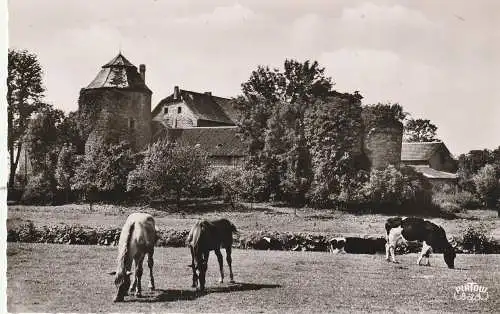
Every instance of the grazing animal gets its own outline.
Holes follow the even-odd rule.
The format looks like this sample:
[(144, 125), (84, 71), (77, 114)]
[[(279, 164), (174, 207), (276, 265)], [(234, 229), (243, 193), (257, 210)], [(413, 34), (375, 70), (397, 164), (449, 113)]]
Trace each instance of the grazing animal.
[(427, 258), (426, 266), (430, 266), (429, 258), (433, 249), (442, 250), (445, 262), (450, 269), (454, 268), (454, 262), (456, 255), (453, 247), (449, 242), (446, 236), (445, 230), (441, 227), (431, 222), (418, 218), (411, 217), (403, 219), (404, 218), (396, 217), (387, 219), (385, 227), (387, 233), (386, 254), (386, 260), (390, 261), (390, 256), (393, 262), (397, 263), (394, 252), (396, 246), (400, 240), (405, 241), (423, 241), (423, 247), (416, 264), (419, 265), (424, 257)]
[(230, 273), (230, 282), (234, 282), (234, 278), (232, 268), (232, 263), (231, 252), (233, 240), (232, 233), (238, 233), (235, 226), (228, 219), (219, 219), (210, 221), (206, 220), (199, 221), (194, 225), (189, 234), (187, 240), (187, 244), (190, 250), (192, 261), (191, 266), (193, 273), (193, 288), (197, 288), (199, 283), (199, 288), (202, 292), (205, 288), (205, 278), (208, 264), (209, 252), (213, 250), (217, 257), (220, 270), (220, 283), (224, 281), (223, 260), (221, 248), (225, 248), (226, 252), (226, 258)]
[(115, 284), (118, 290), (114, 302), (120, 302), (124, 300), (124, 296), (127, 295), (131, 284), (130, 279), (132, 261), (135, 265), (134, 278), (130, 292), (135, 292), (136, 297), (140, 297), (142, 292), (141, 283), (141, 279), (143, 272), (143, 261), (146, 253), (148, 257), (147, 261), (150, 273), (150, 280), (149, 289), (155, 290), (153, 271), (154, 260), (153, 262), (154, 246), (157, 239), (155, 221), (151, 215), (144, 213), (133, 213), (127, 219), (122, 229), (119, 240), (118, 249), (117, 266), (116, 271), (110, 272), (111, 275), (115, 275)]
[(340, 237), (338, 238), (333, 238), (328, 241), (330, 245), (329, 251), (332, 253), (337, 254), (345, 253), (346, 238)]

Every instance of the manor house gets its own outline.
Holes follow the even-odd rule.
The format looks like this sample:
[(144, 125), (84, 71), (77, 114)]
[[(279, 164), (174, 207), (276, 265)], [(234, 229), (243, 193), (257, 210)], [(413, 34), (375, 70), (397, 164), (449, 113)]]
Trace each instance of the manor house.
[[(216, 96), (207, 91), (198, 92), (181, 89), (177, 86), (173, 87), (172, 93), (164, 98), (151, 110), (151, 92), (146, 83), (146, 66), (141, 64), (138, 69), (120, 53), (101, 68), (94, 80), (80, 91), (79, 110), (92, 116), (90, 130), (86, 144), (86, 151), (104, 143), (125, 140), (129, 141), (137, 152), (152, 142), (162, 139), (182, 145), (199, 146), (206, 150), (216, 166), (233, 166), (241, 164), (246, 154), (246, 148), (237, 135), (237, 112), (232, 101), (226, 98)], [(457, 166), (443, 143), (430, 143), (416, 144), (402, 143), (403, 125), (394, 125), (374, 128), (364, 131), (357, 140), (353, 153), (368, 160), (371, 168), (383, 168), (390, 164), (398, 166), (402, 163), (413, 166), (430, 178), (455, 180), (456, 176), (452, 173)], [(361, 101), (348, 94), (335, 93), (334, 97), (341, 101)]]

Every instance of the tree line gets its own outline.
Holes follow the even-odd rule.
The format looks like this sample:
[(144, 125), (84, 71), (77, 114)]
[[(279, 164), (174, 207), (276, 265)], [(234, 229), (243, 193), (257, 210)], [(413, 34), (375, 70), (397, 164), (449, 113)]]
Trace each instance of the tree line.
[[(429, 182), (410, 167), (371, 170), (367, 160), (360, 152), (360, 139), (364, 127), (404, 122), (404, 141), (437, 141), (437, 127), (426, 119), (414, 119), (398, 104), (361, 105), (362, 96), (356, 91), (352, 94), (335, 92), (332, 78), (325, 76), (325, 70), (317, 62), (286, 60), (282, 69), (259, 66), (242, 85), (242, 94), (233, 99), (241, 116), (238, 122), (240, 136), (248, 149), (248, 156), (242, 168), (212, 170), (207, 153), (195, 147), (181, 147), (165, 142), (152, 143), (144, 152), (134, 153), (127, 142), (107, 144), (86, 152), (84, 148), (88, 125), (82, 115), (75, 111), (67, 115), (43, 101), (42, 70), (36, 55), (24, 50), (9, 50), (8, 77), (8, 141), (10, 160), (9, 187), (23, 186), (23, 201), (49, 203), (56, 199), (67, 201), (78, 199), (90, 202), (143, 199), (174, 198), (178, 203), (182, 197), (221, 195), (234, 206), (239, 200), (280, 202), (298, 206), (365, 206), (373, 208), (432, 208), (432, 193)], [(497, 206), (500, 173), (498, 148), (478, 157), (476, 152), (459, 156), (460, 188), (479, 194), (487, 206)], [(28, 179), (21, 174), (16, 174), (22, 148), (29, 153), (33, 173)]]

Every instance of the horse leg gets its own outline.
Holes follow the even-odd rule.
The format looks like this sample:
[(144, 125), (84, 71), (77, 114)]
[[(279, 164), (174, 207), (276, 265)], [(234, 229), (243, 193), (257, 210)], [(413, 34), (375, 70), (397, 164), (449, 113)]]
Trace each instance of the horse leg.
[(196, 273), (195, 261), (195, 257), (193, 248), (191, 247), (190, 246), (190, 250), (192, 258), (191, 266), (192, 270), (192, 288), (196, 288), (198, 283), (198, 277)]
[[(134, 271), (133, 275), (133, 279), (131, 280), (133, 280), (129, 290), (129, 294), (133, 294), (136, 289), (137, 283), (136, 272)], [(135, 263), (134, 267), (136, 268), (137, 260), (136, 262), (134, 258), (134, 263)], [(132, 269), (132, 264), (130, 268)]]
[(148, 288), (153, 291), (155, 290), (155, 285), (153, 273), (154, 260), (153, 259), (154, 251), (154, 247), (148, 254), (148, 259), (147, 261), (150, 273), (150, 282)]
[(141, 281), (142, 276), (143, 272), (143, 266), (144, 254), (142, 257), (135, 260), (136, 262), (136, 272), (135, 270), (136, 275), (137, 289), (135, 295), (137, 297), (141, 297), (142, 294)]
[(226, 260), (229, 267), (230, 275), (230, 283), (234, 283), (234, 278), (232, 268), (232, 263), (231, 250), (232, 252), (231, 246), (230, 246), (226, 248)]
[(216, 254), (219, 265), (220, 271), (220, 276), (219, 283), (223, 283), (224, 276), (223, 267), (223, 258), (222, 254), (220, 250), (220, 248), (214, 250), (215, 254)]
[(203, 254), (203, 259), (199, 265), (199, 277), (200, 287), (200, 291), (204, 291), (205, 287), (206, 279), (206, 273), (208, 265), (208, 261), (210, 252), (208, 251)]

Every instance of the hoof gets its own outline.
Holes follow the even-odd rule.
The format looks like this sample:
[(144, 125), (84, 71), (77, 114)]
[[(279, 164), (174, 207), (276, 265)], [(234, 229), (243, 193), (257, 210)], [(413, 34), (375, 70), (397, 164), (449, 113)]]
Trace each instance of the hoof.
[(231, 279), (229, 282), (233, 284), (235, 283), (234, 279)]
[(222, 284), (223, 283), (223, 279), (221, 277), (218, 282), (220, 283), (218, 284)]
[(138, 292), (136, 292), (135, 295), (135, 297), (140, 298), (142, 297), (142, 294)]
[(124, 300), (124, 298), (122, 297), (117, 297), (112, 301), (116, 303), (117, 302), (123, 302)]

